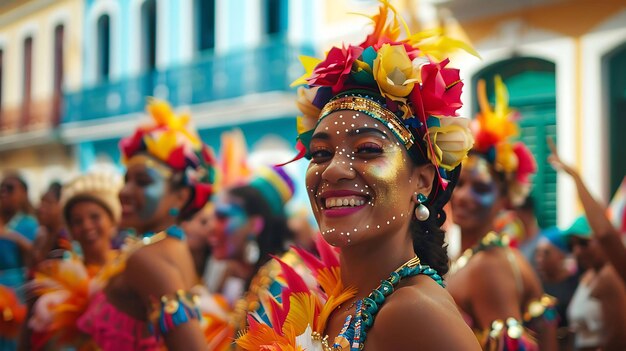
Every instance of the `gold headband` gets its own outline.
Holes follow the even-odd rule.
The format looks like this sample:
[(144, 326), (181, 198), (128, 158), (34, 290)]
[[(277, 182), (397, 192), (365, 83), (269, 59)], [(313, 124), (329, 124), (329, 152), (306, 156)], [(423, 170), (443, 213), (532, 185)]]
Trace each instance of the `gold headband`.
[(171, 169), (163, 163), (155, 159), (151, 156), (144, 154), (138, 154), (131, 157), (126, 163), (126, 167), (129, 168), (134, 165), (142, 165), (154, 169), (165, 178), (170, 178), (173, 173)]
[(394, 113), (384, 107), (380, 104), (373, 100), (366, 98), (354, 96), (346, 96), (331, 101), (324, 106), (320, 113), (318, 122), (331, 113), (336, 111), (345, 110), (352, 110), (361, 112), (385, 124), (404, 145), (407, 150), (413, 145), (415, 140), (413, 135), (403, 124)]

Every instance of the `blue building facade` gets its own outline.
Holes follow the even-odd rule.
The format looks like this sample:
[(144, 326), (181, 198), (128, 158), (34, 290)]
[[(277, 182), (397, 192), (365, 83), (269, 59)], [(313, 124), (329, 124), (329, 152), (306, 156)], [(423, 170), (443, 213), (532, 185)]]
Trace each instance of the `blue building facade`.
[[(298, 58), (301, 54), (314, 55), (311, 43), (293, 41), (291, 31), (306, 27), (293, 18), (294, 12), (288, 0), (236, 0), (232, 1), (194, 0), (87, 0), (84, 7), (83, 86), (80, 90), (64, 92), (64, 114), (60, 128), (63, 139), (73, 145), (80, 169), (85, 170), (101, 159), (119, 163), (117, 143), (121, 137), (128, 135), (144, 117), (145, 98), (151, 96), (168, 100), (174, 107), (190, 110), (202, 137), (209, 144), (218, 150), (220, 133), (234, 127), (242, 129), (248, 142), (248, 147), (253, 153), (256, 144), (267, 137), (281, 138), (287, 146), (295, 141), (295, 90), (288, 85), (302, 73)], [(310, 2), (298, 2), (298, 13), (312, 13), (304, 8)]]

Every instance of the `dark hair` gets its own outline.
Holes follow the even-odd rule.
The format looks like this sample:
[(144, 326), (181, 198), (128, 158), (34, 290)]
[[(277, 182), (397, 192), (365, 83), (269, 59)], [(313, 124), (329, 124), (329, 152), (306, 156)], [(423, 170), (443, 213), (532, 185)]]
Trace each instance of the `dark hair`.
[(192, 218), (202, 207), (194, 207), (193, 205), (195, 198), (195, 189), (187, 184), (184, 173), (180, 171), (173, 173), (169, 181), (170, 187), (174, 191), (185, 189), (185, 188), (189, 189), (189, 197), (180, 210), (177, 220), (179, 222), (191, 220)]
[[(441, 227), (446, 220), (446, 214), (443, 208), (449, 200), (456, 184), (461, 171), (461, 165), (446, 174), (449, 181), (445, 191), (441, 189), (438, 177), (434, 177), (432, 191), (428, 197), (428, 201), (424, 205), (430, 210), (430, 215), (426, 221), (420, 221), (413, 217), (412, 218), (409, 229), (413, 239), (413, 247), (416, 254), (420, 259), (422, 263), (428, 265), (437, 271), (439, 275), (443, 276), (449, 271), (449, 258), (447, 254), (447, 245), (445, 242), (445, 232)], [(428, 164), (424, 162), (421, 164)]]
[(46, 193), (49, 193), (53, 195), (55, 199), (55, 200), (59, 201), (60, 200), (62, 187), (61, 183), (57, 181), (55, 181), (50, 184)]
[(26, 182), (21, 175), (17, 172), (13, 171), (8, 171), (2, 181), (3, 182), (10, 179), (16, 181), (23, 189), (25, 194), (26, 194), (24, 203), (20, 204), (20, 211), (21, 211), (27, 214), (34, 214), (35, 210), (30, 201), (28, 197), (28, 186)]
[(256, 265), (255, 271), (272, 258), (269, 255), (279, 255), (286, 251), (287, 242), (293, 239), (294, 235), (287, 225), (287, 218), (283, 215), (277, 215), (273, 213), (271, 207), (258, 189), (248, 185), (231, 188), (228, 193), (243, 200), (243, 208), (247, 215), (252, 216), (259, 216), (263, 218), (264, 222), (264, 226), (262, 231), (257, 237), (257, 241), (260, 253), (259, 260)]

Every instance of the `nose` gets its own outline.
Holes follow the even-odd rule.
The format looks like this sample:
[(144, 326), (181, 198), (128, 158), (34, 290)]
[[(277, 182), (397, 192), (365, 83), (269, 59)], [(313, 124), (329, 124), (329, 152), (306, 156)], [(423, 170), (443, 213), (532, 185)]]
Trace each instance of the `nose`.
[(331, 183), (337, 183), (343, 180), (347, 180), (354, 179), (356, 173), (351, 163), (350, 159), (347, 155), (336, 152), (322, 173), (322, 179), (327, 181)]
[(127, 202), (127, 200), (131, 197), (132, 187), (131, 183), (130, 182), (126, 182), (119, 192), (118, 196), (121, 203)]

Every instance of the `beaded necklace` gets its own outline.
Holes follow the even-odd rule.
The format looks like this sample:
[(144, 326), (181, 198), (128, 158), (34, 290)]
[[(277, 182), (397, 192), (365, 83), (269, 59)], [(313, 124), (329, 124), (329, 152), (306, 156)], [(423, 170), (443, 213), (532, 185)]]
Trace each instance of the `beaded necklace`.
[(428, 276), (435, 280), (439, 285), (443, 286), (443, 280), (435, 270), (425, 265), (421, 265), (419, 257), (415, 256), (395, 270), (386, 280), (382, 280), (380, 285), (370, 293), (367, 297), (357, 300), (355, 306), (355, 313), (347, 316), (345, 320), (339, 335), (336, 337), (332, 346), (328, 345), (328, 337), (322, 337), (317, 332), (313, 336), (314, 339), (320, 340), (324, 351), (358, 351), (363, 348), (367, 333), (372, 326), (376, 315), (384, 303), (386, 298), (394, 291), (394, 289), (402, 279), (423, 274)]
[(180, 227), (176, 225), (172, 225), (163, 231), (157, 233), (153, 232), (149, 232), (145, 233), (139, 237), (134, 235), (126, 237), (123, 251), (128, 255), (129, 255), (140, 248), (146, 246), (156, 243), (165, 239), (169, 237), (175, 238), (180, 240), (184, 240), (185, 236), (184, 231)]
[(479, 252), (489, 249), (493, 247), (504, 247), (505, 245), (503, 238), (494, 231), (490, 231), (474, 246), (465, 250), (462, 255), (451, 264), (450, 269), (450, 273), (452, 274), (458, 271), (467, 265), (467, 264), (472, 257)]

